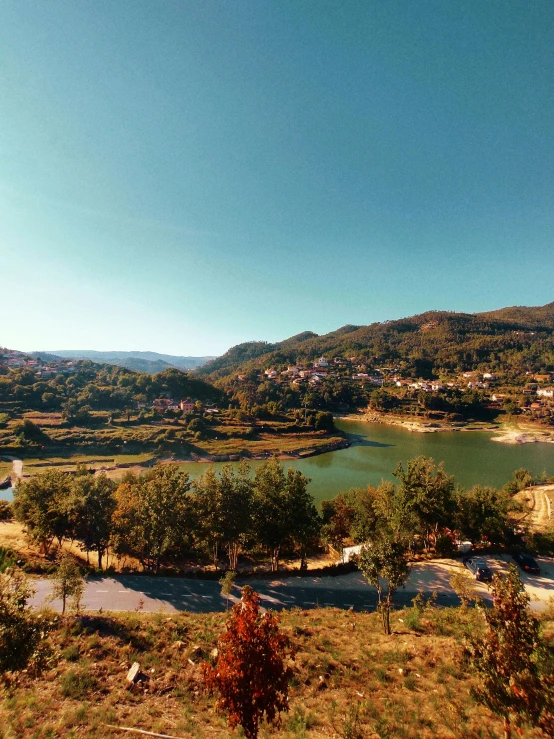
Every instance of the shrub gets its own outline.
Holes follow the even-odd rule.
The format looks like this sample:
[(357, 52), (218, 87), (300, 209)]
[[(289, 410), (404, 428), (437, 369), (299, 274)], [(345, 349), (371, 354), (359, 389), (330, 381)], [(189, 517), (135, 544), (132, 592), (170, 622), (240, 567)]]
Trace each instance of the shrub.
[(8, 568), (12, 568), (15, 566), (17, 557), (13, 551), (8, 548), (0, 547), (0, 573), (5, 572)]
[(48, 652), (46, 638), (50, 625), (44, 616), (34, 614), (27, 606), (27, 601), (32, 592), (23, 573), (8, 569), (0, 575), (0, 676), (6, 678), (9, 673), (16, 672), (30, 666), (34, 669), (41, 669)]
[(454, 544), (449, 536), (445, 535), (438, 538), (436, 542), (435, 547), (436, 554), (440, 557), (452, 557), (456, 550)]
[(61, 691), (63, 696), (68, 698), (79, 699), (85, 698), (90, 691), (95, 687), (95, 678), (85, 669), (71, 669), (62, 675), (61, 680)]
[(247, 739), (256, 739), (258, 735), (258, 726), (264, 716), (268, 723), (279, 724), (281, 711), (288, 711), (288, 685), (293, 673), (284, 663), (286, 656), (292, 652), (288, 638), (279, 632), (277, 617), (269, 612), (260, 617), (258, 596), (250, 586), (242, 588), (242, 601), (233, 608), (224, 634), (218, 639), (218, 654), (216, 666), (204, 663), (203, 670), (206, 686), (210, 691), (217, 690), (220, 695), (217, 707), (228, 714), (230, 727), (241, 726)]

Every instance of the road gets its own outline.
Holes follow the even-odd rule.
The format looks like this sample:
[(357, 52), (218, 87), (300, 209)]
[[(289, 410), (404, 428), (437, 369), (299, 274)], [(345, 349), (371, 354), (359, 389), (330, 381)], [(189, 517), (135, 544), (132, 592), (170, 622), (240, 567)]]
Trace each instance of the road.
[[(84, 610), (164, 612), (212, 612), (225, 610), (227, 603), (225, 597), (221, 596), (219, 584), (214, 581), (135, 575), (119, 575), (108, 577), (91, 577), (87, 582), (83, 603)], [(317, 577), (309, 576), (237, 581), (228, 604), (239, 601), (241, 584), (249, 584), (260, 594), (262, 606), (277, 610), (296, 607), (305, 609), (324, 607), (352, 608), (358, 611), (370, 611), (375, 609), (377, 601), (376, 590), (368, 585), (360, 572), (332, 577)], [(406, 586), (398, 591), (395, 600), (399, 606), (408, 606), (419, 591), (429, 594), (436, 591), (438, 605), (457, 605), (459, 602), (449, 583), (450, 576), (457, 571), (466, 571), (459, 561), (444, 560), (415, 564)], [(543, 610), (554, 593), (554, 559), (540, 558), (541, 576), (531, 576), (519, 572), (531, 597), (531, 609)], [(51, 583), (47, 580), (36, 580), (36, 593), (29, 603), (38, 608), (44, 604), (51, 590)], [(494, 571), (505, 571), (511, 558), (489, 557), (487, 563)], [(485, 584), (476, 583), (477, 592), (490, 603), (490, 595)], [(51, 606), (59, 611), (61, 603), (54, 600)]]

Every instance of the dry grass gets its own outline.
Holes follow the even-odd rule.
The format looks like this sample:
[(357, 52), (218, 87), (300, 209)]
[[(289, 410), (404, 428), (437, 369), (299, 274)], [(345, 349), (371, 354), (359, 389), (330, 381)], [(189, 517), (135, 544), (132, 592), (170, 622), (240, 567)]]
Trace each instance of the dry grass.
[[(264, 727), (260, 737), (311, 739), (327, 737), (400, 737), (408, 739), (492, 738), (501, 736), (501, 723), (473, 701), (469, 692), (474, 681), (461, 660), (463, 635), (473, 631), (480, 614), (456, 609), (434, 610), (419, 622), (417, 633), (406, 626), (415, 624), (412, 611), (395, 614), (395, 633), (389, 637), (382, 636), (376, 615), (327, 609), (308, 611), (294, 610), (283, 614), (282, 627), (297, 647), (293, 668), (290, 709), (278, 731)], [(106, 739), (125, 736), (104, 724), (129, 726), (181, 737), (222, 737), (241, 736), (228, 730), (225, 719), (214, 710), (215, 700), (204, 692), (197, 658), (191, 655), (197, 645), (208, 656), (223, 626), (225, 614), (172, 616), (135, 614), (58, 620), (53, 636), (54, 656), (50, 669), (36, 680), (23, 676), (18, 686), (0, 694), (0, 739), (100, 736)], [(148, 679), (129, 690), (125, 682), (126, 670), (136, 659)], [(357, 712), (357, 733), (344, 733)], [(540, 735), (528, 730), (521, 735), (529, 739)]]
[[(41, 552), (39, 546), (33, 543), (25, 533), (24, 527), (19, 521), (12, 520), (7, 522), (0, 521), (0, 546), (11, 550), (24, 560), (32, 571), (39, 572), (48, 572), (53, 565), (53, 559), (46, 556)], [(63, 541), (62, 550), (71, 554), (86, 570), (88, 566), (86, 552), (80, 549), (77, 542)], [(124, 565), (128, 568), (138, 570), (142, 569), (138, 560), (127, 555)], [(115, 571), (120, 571), (120, 563), (117, 558), (110, 556), (108, 565), (113, 566)], [(96, 553), (90, 552), (90, 565), (94, 567), (96, 563)], [(57, 545), (53, 547), (53, 552), (57, 552)]]

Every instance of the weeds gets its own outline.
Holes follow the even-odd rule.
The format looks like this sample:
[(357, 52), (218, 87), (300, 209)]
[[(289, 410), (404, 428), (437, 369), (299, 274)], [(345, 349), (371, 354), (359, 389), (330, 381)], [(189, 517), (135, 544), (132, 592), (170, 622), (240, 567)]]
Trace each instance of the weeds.
[(95, 687), (96, 681), (94, 677), (89, 673), (85, 667), (80, 669), (71, 669), (62, 675), (60, 682), (62, 695), (67, 698), (82, 699), (86, 697), (91, 690)]

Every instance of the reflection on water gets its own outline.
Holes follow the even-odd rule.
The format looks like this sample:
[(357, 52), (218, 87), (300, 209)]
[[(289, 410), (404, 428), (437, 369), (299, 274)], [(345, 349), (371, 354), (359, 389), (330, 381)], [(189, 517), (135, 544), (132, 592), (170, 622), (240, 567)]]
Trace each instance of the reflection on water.
[[(393, 473), (400, 460), (404, 463), (415, 456), (422, 455), (434, 458), (436, 462), (443, 462), (447, 472), (454, 475), (457, 483), (467, 488), (479, 484), (501, 487), (519, 467), (525, 467), (535, 474), (554, 475), (554, 444), (540, 444), (509, 445), (491, 441), (492, 432), (446, 432), (422, 434), (391, 426), (341, 420), (336, 424), (352, 437), (353, 444), (349, 448), (304, 459), (284, 462), (285, 467), (293, 466), (311, 478), (310, 491), (318, 501), (330, 498), (343, 491), (353, 487), (364, 487), (368, 484), (378, 485), (383, 479), (394, 481)], [(210, 466), (206, 464), (185, 464), (182, 468), (195, 478)]]
[[(394, 481), (393, 472), (398, 464), (420, 455), (431, 457), (437, 462), (444, 462), (445, 471), (455, 476), (456, 482), (466, 488), (479, 484), (500, 487), (510, 478), (516, 469), (523, 467), (538, 475), (544, 472), (549, 476), (554, 475), (554, 445), (544, 443), (509, 445), (491, 441), (492, 432), (462, 432), (418, 433), (392, 426), (340, 420), (336, 424), (351, 437), (352, 444), (349, 448), (299, 460), (284, 461), (284, 466), (297, 468), (312, 480), (309, 489), (317, 501), (330, 498), (351, 487), (364, 487), (368, 484), (377, 485), (384, 479)], [(206, 463), (186, 463), (180, 468), (194, 478), (205, 472), (211, 466)], [(11, 490), (0, 491), (0, 499), (11, 499)], [(214, 463), (213, 468), (220, 469), (224, 463)], [(256, 467), (262, 462), (253, 462), (251, 466)]]

